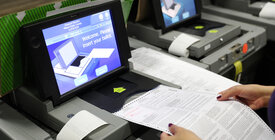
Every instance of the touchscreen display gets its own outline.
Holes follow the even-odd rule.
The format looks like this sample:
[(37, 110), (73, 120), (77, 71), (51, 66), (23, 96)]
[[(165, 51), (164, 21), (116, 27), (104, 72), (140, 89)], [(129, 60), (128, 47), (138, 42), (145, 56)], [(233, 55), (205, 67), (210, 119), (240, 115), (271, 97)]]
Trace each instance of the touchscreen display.
[(61, 96), (62, 95), (73, 89), (113, 70), (121, 66), (121, 64), (112, 21), (110, 10), (106, 10), (98, 13), (81, 18), (61, 24), (47, 28), (42, 30), (44, 38), (50, 58), (52, 66)]
[(183, 21), (196, 15), (196, 9), (195, 0), (160, 0), (161, 4), (161, 9), (163, 16), (165, 27), (168, 27), (175, 24)]

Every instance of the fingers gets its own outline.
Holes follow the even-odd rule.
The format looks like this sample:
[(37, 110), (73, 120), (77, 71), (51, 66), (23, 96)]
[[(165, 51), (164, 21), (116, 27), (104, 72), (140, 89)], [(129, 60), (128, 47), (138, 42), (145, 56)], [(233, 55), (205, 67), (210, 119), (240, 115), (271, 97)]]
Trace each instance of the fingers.
[(162, 140), (184, 140), (182, 139), (191, 140), (200, 140), (200, 138), (195, 134), (191, 131), (178, 126), (174, 125), (170, 123), (168, 126), (169, 126), (169, 131), (173, 134), (172, 136), (167, 134), (163, 132), (160, 137), (161, 139)]
[[(179, 132), (181, 128), (177, 126), (170, 123), (168, 126), (169, 126), (169, 129), (172, 134), (175, 135), (178, 133), (179, 133)], [(182, 129), (183, 129), (183, 128), (182, 127)]]
[(172, 124), (173, 123), (170, 123), (168, 124), (169, 130), (174, 136), (168, 135), (170, 134), (168, 134), (164, 132), (161, 133), (160, 138), (162, 140), (169, 140), (176, 139), (174, 137), (175, 135), (179, 133), (178, 130), (179, 132), (180, 127), (177, 126)]
[(252, 104), (248, 106), (253, 110), (258, 110), (260, 108), (254, 104)]
[(236, 96), (240, 94), (242, 90), (242, 86), (244, 85), (236, 85), (238, 86), (234, 86), (230, 88), (219, 93), (219, 96), (217, 96), (217, 100), (222, 101), (227, 100), (231, 97), (232, 97)]
[(168, 134), (164, 132), (162, 132), (160, 136), (160, 140), (167, 140), (169, 138), (169, 134)]

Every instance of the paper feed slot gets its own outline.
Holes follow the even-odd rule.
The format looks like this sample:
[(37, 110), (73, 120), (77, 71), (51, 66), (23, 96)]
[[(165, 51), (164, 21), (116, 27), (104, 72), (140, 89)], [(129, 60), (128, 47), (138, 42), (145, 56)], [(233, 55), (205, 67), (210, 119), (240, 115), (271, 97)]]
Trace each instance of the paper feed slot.
[(175, 55), (180, 56), (187, 57), (189, 56), (189, 52), (188, 48), (193, 44), (199, 41), (200, 39), (193, 37), (187, 34), (182, 33), (182, 34), (179, 35), (171, 44), (168, 49), (168, 52)]

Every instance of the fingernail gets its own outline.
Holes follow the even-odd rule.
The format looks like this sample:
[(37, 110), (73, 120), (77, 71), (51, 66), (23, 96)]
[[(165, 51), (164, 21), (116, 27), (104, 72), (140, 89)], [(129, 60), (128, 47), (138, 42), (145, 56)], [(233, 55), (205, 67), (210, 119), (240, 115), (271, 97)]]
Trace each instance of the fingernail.
[(215, 98), (219, 99), (223, 96), (221, 95), (219, 95)]
[(170, 127), (174, 124), (171, 123), (169, 123), (168, 126)]

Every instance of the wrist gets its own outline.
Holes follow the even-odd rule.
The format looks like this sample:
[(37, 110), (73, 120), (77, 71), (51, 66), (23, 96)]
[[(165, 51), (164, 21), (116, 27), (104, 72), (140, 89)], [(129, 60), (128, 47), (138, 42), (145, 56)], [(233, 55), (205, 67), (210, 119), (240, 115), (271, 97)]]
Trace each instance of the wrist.
[(260, 86), (259, 90), (260, 89), (259, 93), (260, 93), (264, 96), (269, 96), (270, 97), (275, 89), (275, 86), (266, 86), (258, 85)]
[(270, 98), (273, 93), (275, 89), (275, 86), (267, 86), (266, 95), (266, 96), (270, 96)]

